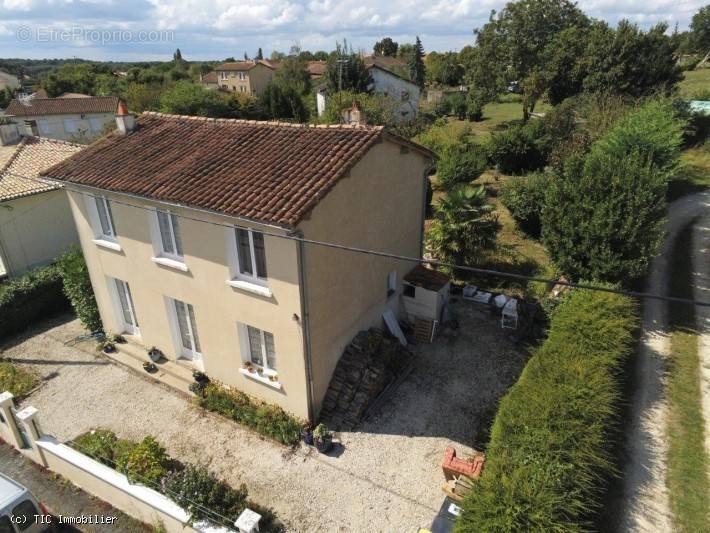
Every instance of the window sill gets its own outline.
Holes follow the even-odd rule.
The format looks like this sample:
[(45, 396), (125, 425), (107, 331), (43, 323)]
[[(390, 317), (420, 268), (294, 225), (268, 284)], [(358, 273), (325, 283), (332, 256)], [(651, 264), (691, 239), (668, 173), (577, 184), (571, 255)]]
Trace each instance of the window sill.
[(101, 239), (93, 239), (93, 242), (98, 246), (114, 251), (121, 252), (123, 248), (116, 242), (110, 241), (105, 239)]
[(279, 382), (275, 381), (271, 381), (267, 376), (260, 375), (256, 372), (251, 372), (244, 368), (240, 368), (239, 371), (241, 374), (245, 376), (260, 382), (264, 384), (277, 390), (281, 390), (282, 386)]
[(271, 298), (273, 295), (272, 291), (267, 287), (262, 286), (257, 284), (242, 280), (227, 280), (226, 284), (234, 288), (239, 289), (259, 295), (264, 297)]
[(184, 272), (188, 272), (189, 270), (186, 264), (183, 262), (165, 257), (152, 257), (151, 259), (154, 263), (165, 266)]

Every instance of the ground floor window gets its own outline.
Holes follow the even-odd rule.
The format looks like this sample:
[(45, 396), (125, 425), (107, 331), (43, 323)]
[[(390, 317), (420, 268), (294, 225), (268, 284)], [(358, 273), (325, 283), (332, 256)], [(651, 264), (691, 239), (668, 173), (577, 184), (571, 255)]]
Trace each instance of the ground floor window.
[(247, 360), (253, 364), (266, 370), (276, 372), (277, 368), (274, 338), (272, 333), (261, 330), (251, 326), (245, 325), (241, 328), (246, 337)]
[(172, 298), (172, 305), (175, 315), (176, 322), (182, 350), (183, 357), (194, 359), (198, 358), (201, 352), (197, 330), (194, 309), (192, 305)]

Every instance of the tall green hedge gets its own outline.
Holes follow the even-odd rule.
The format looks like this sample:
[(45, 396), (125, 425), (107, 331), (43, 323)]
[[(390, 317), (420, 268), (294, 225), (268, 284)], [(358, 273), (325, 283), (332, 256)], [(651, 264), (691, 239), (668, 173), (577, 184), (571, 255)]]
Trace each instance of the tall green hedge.
[(74, 246), (57, 259), (57, 265), (63, 279), (63, 289), (66, 296), (70, 301), (75, 312), (82, 323), (90, 332), (97, 332), (103, 329), (102, 324), (86, 264), (81, 250), (78, 246)]
[(617, 425), (621, 407), (619, 378), (625, 359), (632, 353), (633, 334), (637, 324), (636, 307), (630, 299), (619, 295), (578, 290), (568, 294), (552, 316), (549, 337), (530, 359), (519, 380), (502, 400), (494, 422), (483, 476), (463, 502), (463, 512), (456, 525), (456, 532), (480, 532), (538, 531), (555, 532), (588, 530), (593, 513), (599, 509), (607, 482), (614, 469), (611, 456), (618, 429)]
[(18, 278), (5, 282), (0, 293), (0, 339), (15, 335), (40, 320), (69, 309), (69, 303), (62, 291), (62, 279), (59, 271), (54, 265), (34, 270)]

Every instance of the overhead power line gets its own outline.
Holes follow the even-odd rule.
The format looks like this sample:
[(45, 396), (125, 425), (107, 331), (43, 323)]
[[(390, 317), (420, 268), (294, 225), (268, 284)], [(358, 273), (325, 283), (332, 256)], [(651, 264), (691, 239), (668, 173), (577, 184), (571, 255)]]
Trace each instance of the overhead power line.
[[(579, 289), (617, 294), (640, 299), (652, 299), (670, 302), (706, 307), (710, 307), (710, 302), (703, 301), (654, 293), (626, 290), (582, 283), (578, 283), (482, 268), (402, 255), (383, 251), (310, 239), (291, 234), (278, 233), (266, 230), (258, 230), (263, 235), (334, 249), (404, 261), (419, 264), (426, 264), (437, 267), (503, 278), (543, 283)], [(48, 182), (60, 184), (64, 188), (72, 192), (93, 198), (104, 198), (102, 194), (95, 194), (69, 187), (67, 183), (57, 181), (32, 178), (5, 172), (16, 177), (33, 181), (46, 185)], [(225, 228), (250, 230), (254, 228), (237, 224), (215, 222), (187, 215), (174, 213), (178, 218)], [(113, 199), (112, 203), (151, 212), (155, 212), (153, 208)], [(189, 209), (200, 209), (189, 206), (163, 201), (157, 199), (145, 198), (147, 200)], [(231, 216), (223, 213), (214, 212), (214, 215)], [(110, 193), (122, 194), (117, 191), (106, 191)]]

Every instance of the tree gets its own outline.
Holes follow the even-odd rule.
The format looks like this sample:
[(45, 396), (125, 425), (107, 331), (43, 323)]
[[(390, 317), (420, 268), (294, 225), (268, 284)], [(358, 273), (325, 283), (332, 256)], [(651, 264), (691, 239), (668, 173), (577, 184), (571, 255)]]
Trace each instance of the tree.
[(699, 10), (693, 17), (690, 25), (691, 35), (691, 42), (696, 51), (702, 54), (706, 54), (701, 62), (702, 64), (710, 58), (710, 4), (709, 4)]
[(274, 50), (274, 52), (273, 50), (268, 58), (272, 61), (281, 61), (286, 58), (286, 54), (282, 52)]
[(381, 40), (375, 43), (373, 50), (375, 55), (395, 57), (397, 55), (398, 43), (394, 41), (389, 37), (386, 37)]
[(549, 82), (544, 74), (546, 65), (546, 50), (557, 34), (566, 28), (588, 25), (588, 19), (570, 0), (521, 0), (516, 2), (509, 2), (499, 14), (492, 12), (488, 23), (480, 29), (475, 30), (477, 45), (476, 54), (471, 54), (468, 69), (469, 82), (478, 87), (489, 99), (504, 91), (509, 81), (517, 81), (523, 91), (523, 119), (527, 120), (536, 103), (548, 88)]
[(404, 43), (399, 46), (397, 52), (397, 57), (399, 58), (407, 64), (409, 65), (410, 59), (414, 52), (414, 45), (410, 43)]
[(427, 235), (427, 243), (437, 260), (449, 263), (462, 264), (471, 264), (480, 258), (480, 254), (495, 247), (497, 234), (500, 229), (500, 224), (492, 206), (488, 203), (483, 186), (459, 185), (441, 198), (434, 211), (434, 219)]
[(310, 92), (311, 88), (311, 81), (307, 62), (301, 55), (292, 55), (283, 60), (281, 67), (276, 72), (274, 78), (283, 86), (288, 85), (297, 90), (300, 94), (304, 95)]
[(373, 125), (394, 126), (396, 122), (397, 116), (401, 102), (381, 93), (355, 93), (351, 91), (342, 91), (344, 92), (331, 94), (327, 99), (325, 111), (320, 119), (322, 123), (339, 124), (342, 120), (342, 111), (352, 107), (354, 101), (358, 102), (364, 114), (364, 119), (367, 124)]
[(361, 56), (352, 52), (352, 50), (348, 51), (346, 41), (343, 44), (337, 43), (335, 53), (328, 58), (326, 69), (325, 77), (329, 92), (332, 94), (341, 90), (346, 90), (361, 93), (369, 92), (373, 82), (372, 77)]
[(442, 53), (432, 52), (427, 55), (425, 61), (427, 83), (445, 86), (457, 86), (461, 84), (464, 73), (463, 65), (459, 61), (458, 54), (454, 52), (448, 52)]
[(14, 97), (13, 91), (10, 87), (6, 87), (0, 91), (0, 109), (4, 109), (8, 106), (10, 102)]
[(129, 83), (122, 95), (125, 102), (129, 110), (135, 113), (141, 113), (144, 111), (158, 111), (160, 108), (160, 98), (162, 91), (161, 85), (152, 85), (137, 83)]
[(183, 60), (181, 52), (179, 48), (177, 48), (173, 56), (173, 61), (176, 63), (181, 63)]
[(424, 52), (422, 44), (418, 35), (416, 39), (413, 52), (408, 63), (410, 79), (421, 88), (424, 88), (426, 76), (426, 69), (424, 63)]
[(264, 59), (263, 55), (262, 48), (260, 47), (259, 46), (255, 59), (260, 61)]
[(308, 109), (305, 104), (302, 95), (294, 86), (277, 81), (273, 81), (266, 86), (259, 97), (259, 103), (270, 119), (289, 120), (301, 123), (307, 122), (309, 117)]
[(179, 81), (169, 90), (163, 93), (160, 98), (160, 110), (165, 113), (184, 115), (192, 115), (214, 117), (224, 117), (229, 116), (228, 107), (223, 97), (217, 92), (208, 90), (201, 85), (188, 81)]
[(46, 90), (50, 97), (55, 97), (65, 92), (73, 92), (85, 94), (94, 95), (96, 78), (100, 74), (106, 73), (111, 74), (110, 70), (107, 66), (90, 63), (67, 63), (48, 73), (41, 81), (39, 85)]
[(480, 176), (487, 167), (487, 152), (481, 145), (473, 143), (461, 143), (455, 145), (444, 152), (441, 156), (437, 164), (437, 185), (443, 189), (451, 189), (457, 185), (463, 183), (469, 183)]

